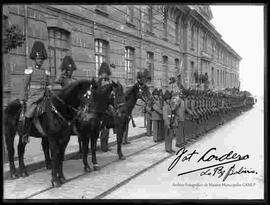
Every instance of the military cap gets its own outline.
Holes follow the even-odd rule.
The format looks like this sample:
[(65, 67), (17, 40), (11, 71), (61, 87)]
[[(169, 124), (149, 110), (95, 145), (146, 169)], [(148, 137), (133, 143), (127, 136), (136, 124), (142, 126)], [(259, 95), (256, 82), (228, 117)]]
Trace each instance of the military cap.
[(159, 95), (159, 93), (158, 89), (155, 88), (152, 93), (152, 95)]
[(75, 64), (71, 56), (65, 56), (63, 60), (61, 66), (61, 68), (62, 72), (64, 70), (75, 70), (77, 69)]
[(44, 60), (47, 59), (47, 53), (43, 42), (39, 41), (35, 41), (32, 48), (30, 55), (30, 59), (34, 60), (38, 57), (39, 57)]
[(166, 90), (164, 94), (163, 99), (166, 100), (171, 99), (172, 95), (172, 93), (170, 91)]
[(106, 75), (111, 75), (111, 71), (108, 64), (106, 62), (102, 62), (102, 63), (99, 69), (98, 74), (98, 75), (102, 75), (104, 73), (108, 74)]

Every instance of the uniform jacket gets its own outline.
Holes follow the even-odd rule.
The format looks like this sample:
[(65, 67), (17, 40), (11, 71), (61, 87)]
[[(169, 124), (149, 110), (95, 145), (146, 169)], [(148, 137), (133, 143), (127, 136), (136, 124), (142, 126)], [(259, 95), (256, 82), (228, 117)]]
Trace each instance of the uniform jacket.
[(176, 113), (175, 120), (178, 121), (185, 121), (185, 114), (186, 106), (184, 100), (180, 98), (179, 100), (179, 104), (177, 108), (176, 109), (175, 115)]
[(151, 114), (152, 120), (162, 120), (162, 114), (163, 116), (162, 108), (161, 104), (159, 98), (158, 100), (154, 100), (153, 107), (152, 106), (153, 110)]
[(170, 125), (170, 119), (171, 115), (172, 111), (171, 113), (171, 108), (169, 104), (166, 102), (164, 102), (163, 111), (163, 115), (164, 125), (166, 126)]
[(25, 74), (24, 85), (22, 93), (22, 99), (27, 100), (27, 104), (31, 104), (34, 103), (43, 98), (45, 91), (45, 87), (52, 84), (49, 71), (42, 69), (33, 68), (29, 67), (31, 68), (26, 69)]
[(60, 84), (63, 88), (64, 87), (72, 82), (76, 80), (77, 79), (73, 77), (69, 78), (66, 74), (65, 72), (62, 72), (57, 78), (55, 81), (56, 84)]

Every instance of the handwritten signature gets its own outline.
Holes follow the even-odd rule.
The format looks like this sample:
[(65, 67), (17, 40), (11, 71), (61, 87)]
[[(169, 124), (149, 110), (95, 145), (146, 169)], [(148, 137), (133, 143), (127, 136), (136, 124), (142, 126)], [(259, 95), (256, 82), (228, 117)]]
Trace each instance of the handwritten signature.
[[(197, 159), (197, 163), (198, 163), (215, 161), (219, 163), (209, 166), (207, 166), (192, 170), (185, 172), (179, 173), (178, 176), (188, 174), (193, 172), (202, 171), (200, 175), (201, 176), (207, 175), (210, 176), (218, 176), (219, 178), (223, 176), (223, 181), (225, 181), (229, 176), (237, 174), (245, 174), (249, 173), (253, 174), (257, 174), (258, 173), (254, 170), (248, 170), (244, 167), (242, 167), (238, 170), (236, 170), (235, 164), (232, 166), (226, 171), (223, 165), (231, 163), (234, 163), (238, 161), (250, 159), (248, 154), (242, 156), (239, 154), (232, 151), (223, 155), (219, 156), (213, 153), (216, 149), (215, 147), (212, 147)], [(168, 168), (168, 171), (170, 171), (180, 162), (178, 161), (183, 162), (187, 161), (190, 162), (195, 156), (199, 156), (199, 152), (195, 150), (193, 150), (193, 152), (188, 153), (188, 150), (184, 147), (180, 149), (176, 152), (176, 157), (173, 161)]]

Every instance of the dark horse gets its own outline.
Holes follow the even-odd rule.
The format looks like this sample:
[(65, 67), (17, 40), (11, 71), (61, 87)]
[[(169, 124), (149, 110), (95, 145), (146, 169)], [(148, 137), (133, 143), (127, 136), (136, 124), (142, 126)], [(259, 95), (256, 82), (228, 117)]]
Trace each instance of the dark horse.
[[(60, 185), (66, 181), (62, 170), (65, 151), (67, 145), (70, 139), (71, 129), (70, 125), (77, 116), (77, 109), (82, 104), (83, 96), (95, 82), (94, 80), (78, 80), (65, 87), (56, 94), (48, 91), (51, 97), (45, 101), (45, 112), (38, 117), (38, 119), (42, 128), (46, 134), (46, 137), (43, 137), (32, 124), (30, 130), (30, 136), (38, 137), (42, 137), (42, 140), (45, 144), (48, 143), (52, 158), (52, 177), (51, 182), (53, 186), (62, 186)], [(5, 110), (4, 122), (5, 124), (5, 136), (9, 159), (10, 167), (10, 174), (16, 177), (16, 169), (14, 163), (14, 152), (13, 143), (17, 130), (19, 134), (19, 142), (18, 149), (20, 172), (27, 177), (27, 171), (24, 162), (23, 157), (26, 144), (22, 142), (22, 137), (20, 129), (16, 129), (19, 127), (19, 117), (22, 105), (21, 105), (19, 100), (15, 100), (9, 104)]]
[(118, 91), (115, 92), (114, 109), (115, 109), (112, 115), (108, 115), (106, 119), (104, 121), (104, 126), (108, 129), (112, 128), (115, 130), (117, 138), (117, 152), (120, 160), (121, 159), (125, 159), (124, 155), (122, 154), (121, 147), (123, 139), (127, 133), (130, 117), (131, 113), (135, 106), (138, 99), (142, 100), (146, 103), (150, 97), (150, 93), (148, 88), (145, 84), (137, 82), (137, 83), (124, 93), (123, 94), (123, 90), (122, 86), (118, 86)]
[(149, 103), (152, 99), (152, 97), (148, 87), (146, 84), (137, 82), (130, 88), (125, 92), (126, 106), (127, 112), (124, 118), (125, 118), (124, 121), (125, 122), (122, 129), (123, 129), (123, 134), (124, 144), (125, 144), (129, 141), (127, 141), (129, 125), (130, 118), (132, 111), (134, 108), (138, 99), (141, 99), (145, 104)]
[(99, 167), (96, 161), (96, 145), (99, 134), (100, 129), (101, 121), (104, 117), (107, 109), (111, 100), (111, 94), (113, 90), (120, 85), (113, 82), (109, 84), (101, 87), (99, 87), (90, 94), (88, 94), (87, 99), (82, 106), (82, 108), (75, 122), (76, 128), (79, 135), (79, 143), (82, 142), (82, 155), (84, 167), (85, 172), (90, 172), (91, 169), (88, 163), (87, 157), (88, 153), (89, 141), (91, 138), (91, 144), (92, 162), (95, 170), (99, 170)]

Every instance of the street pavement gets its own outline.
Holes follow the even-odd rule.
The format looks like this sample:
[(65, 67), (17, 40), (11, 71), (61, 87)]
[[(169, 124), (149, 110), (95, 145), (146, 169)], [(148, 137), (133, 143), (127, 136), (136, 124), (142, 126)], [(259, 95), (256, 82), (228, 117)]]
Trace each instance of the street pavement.
[[(153, 138), (145, 136), (132, 140), (130, 144), (122, 146), (123, 154), (127, 157), (126, 160), (118, 160), (116, 149), (116, 145), (111, 146), (111, 151), (105, 153), (100, 151), (97, 152), (97, 157), (101, 170), (96, 172), (84, 173), (81, 159), (65, 161), (63, 170), (68, 181), (59, 188), (51, 188), (51, 171), (45, 169), (35, 170), (29, 177), (4, 181), (4, 199), (20, 198), (35, 199), (165, 199), (204, 199), (219, 198), (223, 199), (236, 198), (254, 198), (258, 199), (263, 198), (263, 187), (264, 179), (263, 164), (264, 160), (263, 147), (263, 107), (258, 103), (254, 108), (244, 113), (231, 121), (199, 138), (185, 146), (189, 153), (195, 149), (199, 154), (195, 155), (188, 161), (180, 161), (169, 173), (168, 168), (176, 157), (165, 152), (164, 142), (157, 143), (153, 142)], [(202, 171), (186, 174), (181, 176), (177, 176), (178, 173), (189, 171), (218, 163), (214, 161), (197, 163), (198, 156), (214, 146), (217, 150), (210, 153), (220, 156), (232, 150), (242, 156), (248, 154), (250, 159), (235, 162), (235, 165), (238, 170), (242, 165), (248, 169), (255, 169), (258, 174), (241, 174), (229, 176), (225, 182), (227, 186), (221, 186), (224, 176), (220, 177), (216, 174), (213, 176), (200, 176)], [(224, 169), (228, 170), (234, 163), (224, 165)], [(143, 125), (143, 120), (141, 120), (141, 125), (135, 120), (138, 128)], [(230, 184), (241, 184), (241, 186), (233, 187)], [(91, 162), (91, 155), (89, 155), (89, 162)], [(208, 186), (201, 186), (201, 184), (208, 184)], [(247, 186), (249, 182), (253, 186)]]
[[(158, 165), (128, 182), (128, 183), (103, 197), (103, 199), (264, 199), (264, 114), (262, 101), (259, 101), (253, 108), (215, 130), (202, 137), (199, 141), (193, 143), (186, 147), (189, 153), (195, 150), (199, 153), (191, 157), (189, 161), (179, 161), (171, 171), (168, 171), (168, 167), (172, 164), (176, 156), (172, 156)], [(243, 173), (229, 176), (224, 182), (223, 179), (226, 173), (234, 163), (224, 165), (225, 173), (221, 176), (214, 172), (214, 168), (211, 168), (212, 176), (205, 175), (200, 176), (203, 170), (191, 173), (185, 175), (177, 176), (178, 174), (214, 164), (218, 162), (208, 162), (197, 163), (199, 157), (212, 147), (216, 147), (216, 151), (211, 151), (211, 154), (220, 155), (233, 151), (243, 156), (249, 154), (249, 159), (241, 161), (235, 162), (235, 171), (239, 170), (242, 166), (249, 170), (255, 170), (258, 174), (247, 174)]]
[[(25, 160), (25, 165), (27, 166), (39, 163), (44, 161), (44, 154), (42, 149), (41, 140), (42, 139), (38, 138), (30, 137), (30, 142), (26, 145), (24, 158)], [(146, 132), (146, 128), (142, 127), (144, 126), (144, 118), (142, 117), (137, 117), (133, 119), (135, 120), (136, 127), (132, 127), (132, 123), (129, 123), (129, 137), (131, 137), (142, 134)], [(72, 135), (74, 136), (71, 136), (70, 140), (66, 149), (66, 155), (74, 153), (77, 153), (79, 150), (78, 139), (76, 135)], [(18, 161), (17, 146), (19, 138), (20, 137), (16, 136), (14, 141), (15, 155), (14, 153), (15, 159), (15, 166), (18, 167)], [(116, 142), (116, 135), (112, 133), (114, 132), (110, 128), (109, 139), (109, 143)], [(9, 174), (9, 164), (8, 162), (4, 164), (4, 178), (8, 178)], [(97, 144), (99, 147), (100, 143), (100, 138), (98, 138)], [(36, 166), (36, 167), (40, 168), (40, 165)], [(43, 162), (42, 167), (44, 164)]]

